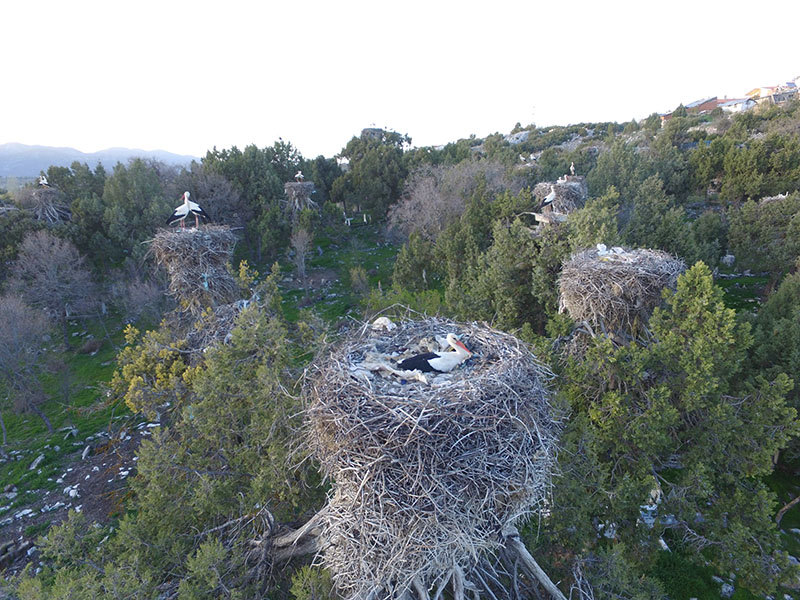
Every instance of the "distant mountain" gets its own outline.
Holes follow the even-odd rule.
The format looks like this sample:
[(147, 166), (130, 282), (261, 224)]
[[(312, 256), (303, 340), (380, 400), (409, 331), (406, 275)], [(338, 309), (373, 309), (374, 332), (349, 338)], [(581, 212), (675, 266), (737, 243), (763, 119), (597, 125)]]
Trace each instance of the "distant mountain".
[(112, 167), (118, 162), (126, 163), (132, 157), (153, 158), (168, 164), (187, 165), (193, 160), (199, 160), (199, 157), (180, 155), (160, 150), (149, 151), (124, 148), (111, 148), (92, 153), (85, 153), (72, 148), (24, 145), (15, 143), (0, 144), (0, 177), (34, 177), (52, 165), (68, 167), (75, 161), (87, 163), (93, 170), (99, 162), (110, 172)]

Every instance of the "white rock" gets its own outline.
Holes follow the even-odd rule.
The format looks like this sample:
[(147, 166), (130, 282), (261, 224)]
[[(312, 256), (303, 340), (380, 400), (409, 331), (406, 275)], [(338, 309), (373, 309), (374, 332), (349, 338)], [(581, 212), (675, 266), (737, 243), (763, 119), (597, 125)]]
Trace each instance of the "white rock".
[(33, 470), (37, 468), (42, 461), (44, 460), (45, 456), (44, 454), (40, 454), (32, 463), (29, 468), (29, 470)]
[(734, 586), (728, 583), (724, 583), (721, 587), (720, 596), (727, 599), (732, 597), (735, 591)]
[(720, 261), (721, 264), (727, 267), (731, 267), (734, 265), (735, 261), (735, 256), (731, 254), (727, 254), (721, 258)]

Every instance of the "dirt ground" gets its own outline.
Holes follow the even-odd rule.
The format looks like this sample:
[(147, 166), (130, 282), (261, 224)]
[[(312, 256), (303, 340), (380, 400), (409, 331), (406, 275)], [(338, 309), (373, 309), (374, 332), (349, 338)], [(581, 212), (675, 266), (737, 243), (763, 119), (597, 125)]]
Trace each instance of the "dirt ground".
[[(34, 569), (39, 567), (40, 554), (36, 546), (36, 541), (43, 531), (46, 524), (53, 525), (65, 520), (70, 509), (82, 511), (90, 522), (107, 523), (112, 517), (120, 513), (128, 489), (127, 480), (136, 473), (136, 452), (143, 438), (148, 437), (156, 423), (126, 421), (110, 434), (103, 432), (89, 436), (80, 442), (66, 468), (58, 473), (55, 490), (41, 490), (35, 494), (36, 500), (5, 513), (0, 521), (0, 555), (4, 560), (0, 565), (0, 572), (6, 577), (16, 574), (31, 562)], [(0, 494), (0, 505), (16, 498), (16, 489)], [(34, 460), (32, 456), (27, 455), (21, 460)], [(25, 530), (37, 532), (28, 536)]]

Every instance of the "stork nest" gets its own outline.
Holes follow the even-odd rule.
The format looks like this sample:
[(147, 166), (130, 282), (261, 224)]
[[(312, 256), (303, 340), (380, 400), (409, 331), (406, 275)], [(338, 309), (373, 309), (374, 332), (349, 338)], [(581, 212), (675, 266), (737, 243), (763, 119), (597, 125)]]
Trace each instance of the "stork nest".
[(20, 190), (16, 201), (19, 206), (31, 212), (36, 220), (52, 225), (69, 221), (71, 216), (71, 212), (67, 204), (65, 195), (57, 189), (50, 187), (29, 187)]
[(645, 326), (654, 308), (661, 303), (663, 288), (675, 289), (678, 277), (685, 269), (685, 263), (665, 252), (646, 249), (624, 250), (618, 253), (611, 251), (602, 256), (597, 249), (589, 249), (573, 255), (563, 266), (559, 281), (559, 311), (568, 313), (573, 320), (587, 323), (595, 332), (618, 333), (633, 337)]
[[(377, 332), (366, 326), (313, 365), (306, 387), (309, 447), (333, 485), (326, 507), (320, 512), (322, 559), (333, 575), (337, 589), (347, 598), (401, 597), (403, 593), (443, 587), (455, 571), (480, 582), (480, 563), (500, 547), (503, 532), (542, 507), (548, 497), (560, 426), (550, 405), (552, 373), (540, 363), (525, 344), (512, 336), (479, 324), (459, 324), (441, 318), (400, 323), (392, 332)], [(450, 373), (436, 376), (429, 384), (401, 379), (395, 375), (364, 374), (361, 365), (376, 353), (401, 357), (421, 339), (453, 332), (475, 355)]]
[(236, 237), (228, 226), (205, 226), (198, 229), (193, 228), (168, 230), (164, 229), (159, 230), (152, 241), (152, 247), (157, 263), (165, 268), (169, 276), (168, 292), (186, 309), (192, 314), (198, 315), (205, 307), (230, 303), (238, 296), (239, 290), (237, 283), (227, 268), (236, 242)]
[(579, 181), (568, 181), (564, 182), (540, 182), (534, 188), (533, 193), (538, 205), (550, 193), (551, 187), (554, 184), (555, 198), (552, 203), (542, 209), (543, 213), (551, 212), (562, 214), (568, 214), (582, 208), (585, 204), (586, 197), (585, 192), (585, 186)]

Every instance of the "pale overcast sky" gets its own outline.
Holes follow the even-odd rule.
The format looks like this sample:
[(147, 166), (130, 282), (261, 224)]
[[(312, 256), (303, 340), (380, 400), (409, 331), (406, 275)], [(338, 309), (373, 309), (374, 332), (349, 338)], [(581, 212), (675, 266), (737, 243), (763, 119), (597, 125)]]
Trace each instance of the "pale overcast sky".
[(0, 142), (74, 147), (87, 152), (118, 146), (204, 156), (206, 149), (270, 145), (281, 136), (307, 157), (336, 155), (353, 135), (372, 124), (411, 135), (414, 146), (441, 144), (470, 136), (510, 131), (516, 122), (543, 126), (607, 120), (623, 122), (708, 96), (739, 97), (753, 87), (781, 83), (800, 75), (800, 41), (796, 33), (800, 15), (800, 2), (612, 1), (510, 2), (505, 0), (369, 2), (146, 0), (8, 0), (0, 12), (0, 51), (3, 84), (0, 93)]

